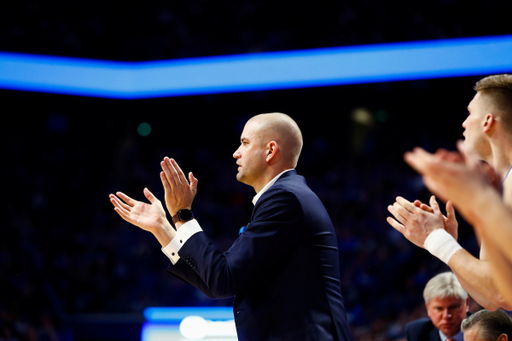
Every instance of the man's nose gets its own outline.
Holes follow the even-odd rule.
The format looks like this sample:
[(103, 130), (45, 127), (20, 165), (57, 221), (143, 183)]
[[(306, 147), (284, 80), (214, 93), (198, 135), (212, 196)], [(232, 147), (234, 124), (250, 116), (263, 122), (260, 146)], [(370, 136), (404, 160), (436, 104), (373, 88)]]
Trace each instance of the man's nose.
[(239, 148), (233, 153), (233, 157), (237, 159), (239, 158)]

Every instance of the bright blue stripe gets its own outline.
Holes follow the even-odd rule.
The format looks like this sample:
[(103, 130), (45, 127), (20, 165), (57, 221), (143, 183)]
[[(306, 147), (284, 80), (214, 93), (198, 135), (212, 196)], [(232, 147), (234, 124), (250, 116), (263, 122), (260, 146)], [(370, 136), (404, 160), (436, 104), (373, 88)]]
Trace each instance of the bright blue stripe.
[(465, 76), (512, 72), (512, 35), (491, 37), (455, 39), (345, 47), (283, 52), (278, 52), (146, 62), (117, 62), (8, 53), (0, 53), (0, 88), (102, 97), (130, 99), (278, 89), (434, 78)]
[(198, 316), (212, 320), (225, 320), (234, 319), (233, 308), (231, 307), (149, 307), (144, 310), (143, 314), (148, 322), (171, 322), (178, 323), (186, 317), (189, 316)]

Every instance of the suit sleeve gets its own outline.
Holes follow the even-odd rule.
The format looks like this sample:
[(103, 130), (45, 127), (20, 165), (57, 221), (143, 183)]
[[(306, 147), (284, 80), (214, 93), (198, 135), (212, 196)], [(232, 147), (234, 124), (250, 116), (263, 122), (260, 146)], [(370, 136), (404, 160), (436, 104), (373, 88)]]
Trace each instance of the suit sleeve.
[(222, 253), (216, 249), (204, 232), (196, 233), (183, 245), (179, 253), (181, 259), (177, 264), (184, 261), (194, 271), (195, 275), (182, 269), (177, 274), (202, 291), (218, 298), (230, 297), (235, 295), (246, 286), (257, 276), (261, 275), (264, 269), (285, 255), (297, 242), (303, 234), (304, 225), (303, 210), (298, 200), (293, 193), (277, 188), (270, 188), (259, 200), (255, 209), (252, 222), (247, 227), (240, 237), (227, 252)]
[(186, 262), (182, 260), (177, 262), (175, 265), (171, 264), (168, 269), (168, 272), (187, 283), (192, 285), (205, 294), (208, 298), (213, 299), (217, 298), (209, 289), (204, 281), (197, 274)]

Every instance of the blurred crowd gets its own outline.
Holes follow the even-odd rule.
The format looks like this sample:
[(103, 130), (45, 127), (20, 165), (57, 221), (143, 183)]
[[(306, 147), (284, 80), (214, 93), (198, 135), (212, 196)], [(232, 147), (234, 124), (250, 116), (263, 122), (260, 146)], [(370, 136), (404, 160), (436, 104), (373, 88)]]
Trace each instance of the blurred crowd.
[(438, 0), (426, 2), (360, 0), (356, 1), (297, 1), (287, 0), (276, 2), (256, 0), (236, 0), (217, 2), (203, 0), (183, 1), (154, 1), (128, 4), (121, 1), (79, 1), (68, 3), (62, 1), (46, 2), (31, 0), (3, 3), (0, 13), (0, 51), (20, 52), (119, 60), (149, 60), (313, 48), (419, 40), (453, 38), (502, 34), (507, 33), (508, 14), (512, 10), (510, 2), (503, 0), (483, 2), (474, 0)]
[[(311, 106), (329, 107), (319, 116), (281, 102), (296, 100), (296, 92), (203, 96), (186, 99), (143, 100), (133, 105), (125, 101), (91, 99), (0, 90), (5, 116), (2, 138), (4, 193), (0, 234), (0, 340), (81, 340), (65, 323), (69, 315), (91, 313), (140, 313), (147, 306), (232, 305), (231, 300), (210, 301), (194, 288), (166, 274), (167, 260), (152, 236), (122, 221), (113, 211), (107, 194), (120, 190), (141, 200), (144, 186), (163, 198), (158, 175), (160, 161), (165, 155), (174, 157), (200, 179), (199, 190), (193, 210), (205, 231), (225, 250), (231, 245), (251, 211), (252, 189), (235, 181), (236, 168), (230, 154), (236, 149), (242, 121), (261, 110), (283, 110), (295, 118), (303, 130), (306, 144), (297, 170), (326, 205), (338, 234), (342, 276), (342, 290), (355, 340), (402, 340), (404, 323), (425, 315), (421, 293), (427, 280), (447, 267), (425, 251), (416, 248), (386, 223), (387, 207), (397, 195), (427, 201), (429, 194), (418, 175), (402, 162), (402, 153), (418, 144), (430, 149), (452, 146), (461, 133), (441, 127), (430, 137), (437, 120), (445, 114), (441, 109), (428, 118), (424, 115), (438, 104), (411, 106), (405, 98), (412, 92), (415, 99), (446, 94), (439, 101), (449, 101), (463, 113), (474, 82), (473, 78), (439, 87), (444, 83), (410, 82), (347, 88), (360, 96), (352, 102), (367, 105), (370, 120), (360, 119), (342, 86), (325, 94), (331, 100), (314, 102), (321, 90), (310, 90)], [(130, 4), (123, 2), (41, 2), (26, 0), (0, 4), (0, 51), (135, 61), (418, 40), (508, 34), (507, 15), (512, 9), (511, 1), (482, 2), (451, 0), (417, 3), (404, 1), (294, 2), (233, 1), (216, 3), (203, 0)], [(469, 252), (479, 250), (473, 232), (462, 221), (458, 240)], [(137, 136), (136, 125), (143, 119), (156, 122), (149, 137)], [(396, 103), (381, 110), (380, 98), (392, 97)], [(188, 115), (199, 123), (197, 128), (179, 121)], [(465, 87), (463, 95), (448, 94), (454, 87)], [(453, 116), (454, 126), (460, 126), (461, 116)]]

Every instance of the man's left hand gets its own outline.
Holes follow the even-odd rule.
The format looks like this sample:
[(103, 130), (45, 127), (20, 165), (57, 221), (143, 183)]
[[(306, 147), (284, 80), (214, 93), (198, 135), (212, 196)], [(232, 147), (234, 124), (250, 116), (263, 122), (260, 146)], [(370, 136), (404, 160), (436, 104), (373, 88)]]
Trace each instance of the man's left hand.
[(186, 178), (183, 172), (176, 162), (175, 160), (165, 157), (161, 163), (162, 171), (160, 174), (162, 183), (165, 191), (165, 200), (167, 208), (171, 216), (175, 216), (180, 209), (191, 209), (192, 203), (197, 191), (197, 187), (198, 181), (190, 171), (189, 175), (189, 179)]

